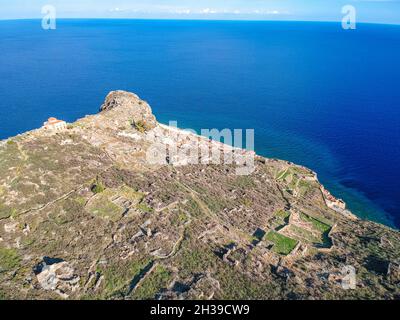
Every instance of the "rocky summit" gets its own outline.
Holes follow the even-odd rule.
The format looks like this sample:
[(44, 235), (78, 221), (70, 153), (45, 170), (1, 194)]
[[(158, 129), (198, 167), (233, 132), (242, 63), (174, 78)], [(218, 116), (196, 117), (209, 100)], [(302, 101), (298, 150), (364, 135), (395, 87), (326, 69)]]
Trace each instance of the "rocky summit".
[[(86, 117), (57, 130), (40, 128), (0, 142), (0, 299), (400, 299), (400, 235), (397, 231), (376, 223), (359, 219), (347, 211), (343, 202), (333, 197), (319, 182), (315, 173), (308, 169), (288, 162), (260, 157), (244, 150), (239, 150), (197, 135), (158, 123), (147, 103), (132, 93), (117, 90), (108, 95), (98, 114)], [(228, 156), (254, 161), (217, 161)], [(223, 150), (217, 157), (197, 150)], [(248, 174), (238, 173), (238, 163), (248, 169)]]

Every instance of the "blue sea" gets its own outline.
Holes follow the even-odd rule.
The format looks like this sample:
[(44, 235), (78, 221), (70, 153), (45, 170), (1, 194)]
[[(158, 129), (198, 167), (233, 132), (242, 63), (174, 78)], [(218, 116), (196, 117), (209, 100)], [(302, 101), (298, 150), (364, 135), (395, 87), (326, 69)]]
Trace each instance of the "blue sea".
[(150, 103), (159, 120), (165, 123), (175, 119), (181, 128), (232, 128), (255, 129), (255, 149), (261, 155), (289, 160), (309, 167), (317, 172), (321, 181), (335, 195), (344, 199), (351, 210), (359, 216), (381, 222), (393, 227), (400, 228), (400, 26), (386, 25), (358, 24), (357, 30), (342, 30), (340, 23), (294, 22), (94, 20), (58, 20), (57, 30), (42, 31), (40, 20), (0, 21), (0, 140), (40, 126), (51, 115), (71, 122), (87, 114), (95, 113), (110, 90), (121, 89), (135, 92)]

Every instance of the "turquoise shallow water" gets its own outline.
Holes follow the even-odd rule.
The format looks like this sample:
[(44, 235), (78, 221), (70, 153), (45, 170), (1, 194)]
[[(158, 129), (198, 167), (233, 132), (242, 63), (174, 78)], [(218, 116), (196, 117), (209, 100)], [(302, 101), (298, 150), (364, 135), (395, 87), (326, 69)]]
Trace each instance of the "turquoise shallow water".
[(400, 26), (358, 24), (358, 30), (345, 31), (335, 23), (273, 22), (95, 20), (60, 20), (56, 31), (45, 31), (40, 28), (40, 21), (0, 21), (0, 139), (40, 126), (47, 117), (54, 116), (71, 121), (97, 111), (107, 92), (117, 89), (132, 91), (149, 101), (161, 122), (176, 120), (181, 128), (255, 128), (256, 153), (288, 160), (308, 166), (317, 172), (321, 181), (337, 196), (347, 201), (350, 208), (358, 215), (394, 226), (400, 227), (400, 190), (398, 186), (400, 154), (400, 40)]

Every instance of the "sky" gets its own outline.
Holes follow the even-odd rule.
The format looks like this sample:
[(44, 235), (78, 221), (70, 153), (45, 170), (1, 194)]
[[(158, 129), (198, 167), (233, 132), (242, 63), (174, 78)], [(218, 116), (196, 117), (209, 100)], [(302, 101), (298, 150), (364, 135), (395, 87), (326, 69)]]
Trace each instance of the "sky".
[(43, 17), (41, 10), (44, 5), (52, 5), (56, 8), (57, 18), (138, 18), (161, 19), (223, 19), (258, 20), (296, 20), (319, 21), (341, 21), (343, 15), (340, 11), (344, 5), (353, 5), (357, 12), (357, 21), (362, 22), (400, 24), (400, 0), (0, 0), (0, 19), (20, 19), (39, 18)]

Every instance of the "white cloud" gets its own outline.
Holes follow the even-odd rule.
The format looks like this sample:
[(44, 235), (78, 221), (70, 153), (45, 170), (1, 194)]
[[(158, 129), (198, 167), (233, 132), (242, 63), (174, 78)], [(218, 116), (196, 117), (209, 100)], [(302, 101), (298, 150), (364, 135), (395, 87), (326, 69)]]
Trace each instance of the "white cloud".
[(205, 14), (213, 14), (217, 13), (217, 10), (212, 9), (208, 8), (203, 8), (205, 9), (202, 9), (200, 13)]

